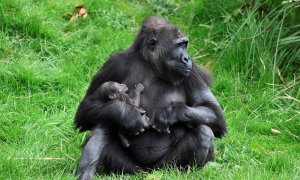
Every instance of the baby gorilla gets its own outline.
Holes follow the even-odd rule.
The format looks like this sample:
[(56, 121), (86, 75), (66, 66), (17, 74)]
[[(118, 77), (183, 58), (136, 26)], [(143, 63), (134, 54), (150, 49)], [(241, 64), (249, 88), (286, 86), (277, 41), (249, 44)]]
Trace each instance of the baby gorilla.
[[(128, 87), (124, 84), (120, 84), (116, 82), (110, 81), (103, 83), (100, 87), (100, 95), (99, 95), (104, 102), (107, 102), (111, 100), (117, 100), (124, 101), (128, 104), (133, 106), (139, 110), (144, 120), (144, 122), (148, 124), (150, 118), (146, 116), (146, 111), (138, 106), (140, 106), (140, 96), (143, 91), (144, 91), (144, 87), (143, 85), (139, 83), (140, 84), (135, 85), (134, 97), (130, 98), (128, 94), (126, 92), (128, 91)], [(124, 147), (129, 147), (130, 145), (127, 138), (124, 135), (124, 134), (119, 131), (118, 134), (119, 137), (121, 142)], [(140, 133), (136, 133), (137, 136)], [(143, 129), (141, 132), (145, 131)]]

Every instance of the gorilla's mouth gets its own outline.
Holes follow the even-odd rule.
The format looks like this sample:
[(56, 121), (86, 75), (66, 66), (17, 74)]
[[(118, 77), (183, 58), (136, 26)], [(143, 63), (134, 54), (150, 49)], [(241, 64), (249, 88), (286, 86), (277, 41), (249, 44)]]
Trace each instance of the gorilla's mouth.
[(181, 75), (186, 76), (186, 77), (189, 76), (189, 75), (191, 71), (192, 70), (186, 67), (178, 66), (177, 65), (177, 69)]
[(186, 72), (190, 72), (191, 70), (192, 69), (182, 68), (183, 67), (178, 67), (179, 70)]
[(119, 84), (120, 88), (121, 93), (122, 92), (126, 92), (125, 93), (128, 91), (128, 87), (124, 84)]
[(192, 71), (190, 70), (192, 69), (184, 65), (178, 65), (177, 68), (178, 69), (182, 71), (188, 72)]
[(128, 91), (128, 87), (126, 86), (124, 87), (123, 88), (123, 92), (127, 92)]

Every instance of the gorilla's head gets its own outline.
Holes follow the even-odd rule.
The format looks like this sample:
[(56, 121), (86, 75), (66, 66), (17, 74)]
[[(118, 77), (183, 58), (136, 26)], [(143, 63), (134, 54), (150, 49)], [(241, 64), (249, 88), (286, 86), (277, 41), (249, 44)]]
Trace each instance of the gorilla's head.
[(178, 28), (171, 24), (165, 20), (159, 17), (154, 16), (150, 16), (144, 21), (140, 30), (133, 45), (134, 49), (139, 51), (140, 55), (147, 61), (150, 62), (157, 73), (162, 79), (169, 81), (175, 84), (181, 83), (185, 77), (189, 76), (192, 69), (192, 61), (189, 57), (187, 52), (188, 38), (181, 33)]

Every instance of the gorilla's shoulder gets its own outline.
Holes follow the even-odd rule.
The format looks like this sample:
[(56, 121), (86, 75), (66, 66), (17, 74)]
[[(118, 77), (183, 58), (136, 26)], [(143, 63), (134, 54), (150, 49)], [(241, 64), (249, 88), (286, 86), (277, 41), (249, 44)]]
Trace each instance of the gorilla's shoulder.
[(110, 54), (110, 55), (108, 59), (103, 65), (99, 72), (102, 70), (104, 70), (108, 68), (111, 68), (112, 65), (114, 68), (122, 66), (127, 61), (128, 57), (128, 53), (124, 52), (117, 52), (115, 53)]
[(87, 94), (90, 94), (94, 92), (99, 86), (105, 82), (110, 81), (121, 82), (122, 78), (123, 78), (127, 71), (128, 70), (124, 68), (127, 63), (128, 59), (126, 53), (113, 53), (97, 72), (93, 77), (92, 82), (89, 87), (87, 91)]

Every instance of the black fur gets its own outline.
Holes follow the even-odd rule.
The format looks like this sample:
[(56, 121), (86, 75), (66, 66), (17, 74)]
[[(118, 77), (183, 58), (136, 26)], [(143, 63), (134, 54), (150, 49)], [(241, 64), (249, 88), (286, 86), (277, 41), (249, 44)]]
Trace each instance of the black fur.
[[(186, 50), (188, 40), (177, 28), (159, 17), (149, 17), (144, 22), (132, 46), (126, 51), (112, 55), (94, 77), (83, 100), (79, 106), (75, 119), (75, 124), (81, 131), (92, 130), (92, 134), (84, 147), (77, 173), (80, 179), (90, 179), (94, 174), (98, 164), (102, 163), (108, 172), (122, 172), (129, 173), (161, 167), (168, 163), (172, 163), (178, 166), (185, 166), (193, 164), (201, 166), (214, 158), (214, 152), (213, 137), (223, 137), (227, 130), (222, 110), (214, 96), (209, 89), (210, 75), (202, 69), (196, 66), (188, 56)], [(141, 115), (137, 109), (120, 101), (110, 101), (106, 104), (99, 99), (99, 86), (106, 81), (114, 81), (125, 84), (129, 87), (128, 93), (131, 97), (134, 92), (134, 85), (139, 83), (143, 84), (145, 88), (141, 98), (140, 107), (144, 109), (150, 120), (151, 128), (138, 135), (133, 135), (145, 127)], [(124, 132), (130, 144), (129, 148), (123, 148), (117, 136), (119, 131)]]

